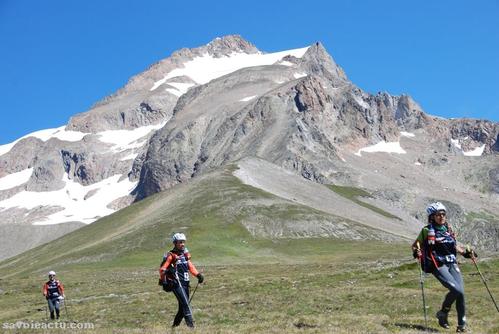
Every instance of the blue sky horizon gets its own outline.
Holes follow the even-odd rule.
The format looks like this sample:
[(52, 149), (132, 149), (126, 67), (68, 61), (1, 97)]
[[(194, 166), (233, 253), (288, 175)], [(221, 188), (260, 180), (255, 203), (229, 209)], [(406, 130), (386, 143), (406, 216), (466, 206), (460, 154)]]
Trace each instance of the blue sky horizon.
[(463, 0), (404, 2), (391, 0), (367, 1), (310, 1), (304, 6), (300, 1), (254, 1), (250, 4), (234, 3), (230, 1), (174, 3), (159, 0), (129, 1), (119, 0), (74, 2), (54, 0), (48, 2), (0, 0), (0, 74), (0, 95), (2, 118), (0, 125), (0, 145), (9, 143), (30, 132), (65, 125), (71, 116), (88, 110), (93, 104), (124, 86), (130, 78), (179, 49), (199, 47), (218, 37), (233, 34), (240, 35), (265, 53), (304, 47), (320, 41), (354, 84), (368, 93), (384, 91), (394, 95), (407, 94), (413, 97), (427, 113), (447, 118), (468, 117), (499, 122), (499, 0), (486, 0), (476, 3)]

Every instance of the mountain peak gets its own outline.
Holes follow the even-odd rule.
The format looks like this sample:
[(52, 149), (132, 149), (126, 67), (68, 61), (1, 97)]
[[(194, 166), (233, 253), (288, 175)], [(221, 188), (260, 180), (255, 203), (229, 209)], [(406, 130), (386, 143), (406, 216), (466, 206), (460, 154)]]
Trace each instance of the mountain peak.
[(237, 52), (241, 52), (251, 54), (260, 52), (254, 45), (247, 41), (239, 35), (227, 35), (222, 37), (218, 37), (214, 39), (206, 45), (208, 52), (216, 56), (219, 55), (224, 55), (228, 53)]
[[(328, 77), (332, 74), (332, 80), (340, 79), (340, 81), (344, 81), (348, 80), (346, 75), (342, 68), (336, 64), (334, 60), (324, 47), (321, 42), (315, 42), (309, 47), (307, 51), (302, 58), (302, 60), (307, 66), (310, 73), (321, 75)], [(328, 76), (327, 72), (331, 73)]]

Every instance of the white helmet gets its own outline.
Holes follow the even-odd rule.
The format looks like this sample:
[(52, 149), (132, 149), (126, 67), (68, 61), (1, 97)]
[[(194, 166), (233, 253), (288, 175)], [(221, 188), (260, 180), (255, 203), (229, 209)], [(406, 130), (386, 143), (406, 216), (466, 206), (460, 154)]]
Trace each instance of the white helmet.
[(50, 276), (55, 276), (56, 275), (55, 271), (49, 271), (48, 274)]
[(427, 208), (426, 211), (429, 216), (438, 212), (438, 211), (442, 211), (446, 212), (446, 208), (442, 203), (438, 202), (433, 202), (435, 203), (431, 203)]
[(175, 233), (172, 238), (173, 243), (174, 242), (181, 241), (186, 241), (186, 236), (182, 233)]

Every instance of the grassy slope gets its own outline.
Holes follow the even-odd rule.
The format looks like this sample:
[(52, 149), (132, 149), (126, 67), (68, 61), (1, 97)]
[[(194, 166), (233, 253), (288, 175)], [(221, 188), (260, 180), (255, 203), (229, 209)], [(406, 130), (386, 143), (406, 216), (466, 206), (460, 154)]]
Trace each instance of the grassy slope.
[[(173, 295), (162, 292), (157, 285), (157, 267), (162, 254), (170, 245), (166, 238), (174, 231), (185, 231), (189, 239), (188, 244), (198, 268), (205, 272), (207, 282), (195, 293), (194, 310), (200, 333), (215, 332), (231, 333), (332, 332), (344, 333), (417, 332), (413, 327), (422, 324), (418, 269), (410, 259), (407, 244), (392, 244), (369, 241), (347, 241), (327, 238), (271, 240), (252, 237), (240, 223), (255, 213), (268, 215), (270, 219), (302, 219), (303, 214), (319, 215), (319, 212), (289, 203), (282, 203), (273, 196), (242, 184), (226, 171), (176, 188), (175, 193), (167, 192), (154, 196), (55, 241), (0, 264), (0, 322), (24, 321), (41, 321), (45, 318), (44, 301), (40, 296), (40, 288), (49, 267), (55, 269), (66, 286), (71, 320), (95, 323), (98, 332), (162, 332), (168, 327), (177, 306)], [(475, 333), (499, 333), (499, 320), (482, 284), (471, 266), (464, 264), (463, 269), (467, 289), (468, 317)], [(432, 278), (427, 279), (427, 291), (431, 326), (436, 329), (436, 323), (431, 316), (437, 310), (445, 290)], [(481, 264), (494, 294), (499, 295), (499, 261), (495, 259)], [(247, 203), (260, 203), (252, 206)]]
[[(223, 258), (225, 262), (254, 262), (282, 260), (282, 255), (293, 255), (292, 263), (300, 259), (304, 260), (307, 256), (296, 256), (294, 248), (286, 246), (286, 241), (277, 242), (269, 239), (253, 237), (240, 223), (254, 216), (266, 216), (269, 221), (286, 220), (297, 220), (302, 221), (304, 216), (330, 218), (334, 221), (335, 217), (307, 207), (282, 200), (268, 193), (243, 184), (228, 169), (175, 188), (175, 190), (157, 194), (52, 242), (0, 263), (0, 271), (4, 276), (36, 272), (44, 272), (50, 268), (71, 265), (86, 265), (97, 266), (139, 264), (156, 265), (157, 260), (170, 245), (169, 238), (174, 232), (183, 231), (188, 234), (194, 252), (202, 251), (202, 259), (208, 264), (218, 263), (218, 258)], [(364, 233), (369, 233), (369, 228), (362, 225), (359, 229)], [(359, 225), (351, 222), (353, 228)]]

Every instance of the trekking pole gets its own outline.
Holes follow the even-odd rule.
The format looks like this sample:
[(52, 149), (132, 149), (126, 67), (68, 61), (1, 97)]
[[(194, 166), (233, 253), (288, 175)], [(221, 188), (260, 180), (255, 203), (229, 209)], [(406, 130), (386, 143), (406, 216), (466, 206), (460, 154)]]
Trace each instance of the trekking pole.
[(49, 306), (45, 305), (46, 316), (46, 320), (48, 320), (48, 307)]
[[(424, 286), (424, 274), (421, 265), (422, 264), (421, 261), (422, 261), (421, 257), (418, 257), (417, 262), (418, 260), (418, 264), (420, 275), (420, 283), (422, 294), (423, 309), (424, 313), (425, 326), (425, 330), (429, 329), (428, 328), (427, 312), (426, 305), (425, 295)], [(417, 243), (417, 247), (419, 251), (420, 250), (420, 246), (418, 241)]]
[(474, 257), (472, 253), (471, 259), (475, 266), (477, 271), (479, 274), (481, 278), (481, 279), (485, 286), (494, 304), (497, 311), (499, 312), (499, 308), (488, 286), (484, 277), (480, 271), (477, 264), (475, 256)]
[(175, 277), (177, 281), (178, 286), (179, 284), (179, 289), (183, 296), (188, 302), (187, 306), (190, 312), (190, 314), (192, 314), (192, 310), (190, 306), (190, 301), (188, 297), (185, 292), (184, 288), (183, 288), (178, 276), (178, 274), (179, 273), (175, 272)]
[(199, 286), (199, 282), (198, 281), (193, 292), (189, 300), (189, 304), (190, 304), (198, 287)]
[(70, 319), (67, 308), (66, 298), (65, 300), (64, 298), (63, 302), (65, 310), (66, 315), (68, 319)]

